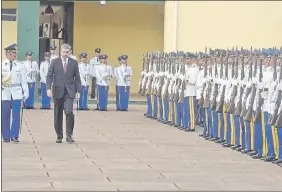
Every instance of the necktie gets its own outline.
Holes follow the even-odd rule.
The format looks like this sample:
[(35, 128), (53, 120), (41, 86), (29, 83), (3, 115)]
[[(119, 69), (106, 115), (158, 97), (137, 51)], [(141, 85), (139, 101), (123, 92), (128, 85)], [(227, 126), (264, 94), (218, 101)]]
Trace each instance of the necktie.
[(66, 60), (64, 60), (64, 70), (65, 74), (66, 72), (67, 65)]
[(11, 60), (10, 62), (10, 71), (12, 71), (13, 66), (13, 62)]

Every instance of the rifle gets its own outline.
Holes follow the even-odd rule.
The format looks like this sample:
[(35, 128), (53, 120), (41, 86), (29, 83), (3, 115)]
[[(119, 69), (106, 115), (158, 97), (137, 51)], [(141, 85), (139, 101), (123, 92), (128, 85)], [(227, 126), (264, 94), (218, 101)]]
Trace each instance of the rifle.
[(181, 79), (180, 89), (179, 92), (179, 99), (178, 103), (184, 103), (184, 93), (186, 85), (185, 82), (185, 78), (184, 80), (185, 76), (185, 70), (184, 61), (183, 61), (185, 56), (185, 54), (181, 61), (181, 72), (180, 72), (183, 79)]
[[(153, 77), (151, 75), (149, 76), (148, 77), (148, 78), (146, 86), (146, 95), (151, 95), (151, 90), (153, 81)], [(148, 55), (149, 59), (148, 57), (149, 62), (149, 66), (152, 66), (151, 67), (151, 68), (149, 67), (149, 74), (150, 73), (152, 72), (153, 68), (152, 58), (155, 57), (151, 54)]]
[[(204, 55), (205, 59), (204, 74), (204, 78), (206, 78), (207, 74), (207, 67), (208, 63), (207, 65), (208, 60), (207, 53), (207, 46), (205, 49), (205, 53)], [(203, 85), (203, 88), (201, 92), (201, 96), (198, 103), (200, 106), (203, 106), (204, 102), (204, 92), (206, 85), (206, 81)]]
[[(145, 75), (144, 78), (146, 79), (142, 80), (145, 82), (143, 83), (142, 84), (142, 90), (141, 94), (143, 97), (146, 93), (146, 89), (149, 79), (148, 75)], [(149, 55), (151, 54), (147, 53), (147, 57), (145, 58), (146, 68), (146, 73), (147, 73), (151, 72), (148, 70), (150, 69), (149, 66), (149, 58), (150, 56)]]
[[(174, 95), (173, 91), (174, 91), (173, 89), (175, 85), (176, 81), (177, 80), (174, 80), (173, 76), (170, 83), (170, 87), (171, 93), (169, 95), (169, 100), (172, 101), (173, 101)], [(175, 53), (171, 53), (172, 57), (171, 73), (173, 75), (177, 74), (176, 73), (175, 61), (176, 55)]]
[[(237, 95), (238, 89), (238, 84), (234, 83), (233, 82), (232, 88), (230, 100), (230, 103), (228, 103), (226, 109), (226, 113), (231, 114), (234, 112), (235, 104), (235, 100)], [(239, 53), (237, 47), (235, 52), (233, 52), (232, 61), (232, 78), (235, 80), (233, 81), (237, 81), (238, 77), (238, 71)]]
[(154, 73), (154, 79), (152, 87), (153, 92), (152, 95), (156, 96), (158, 91), (159, 78), (160, 66), (160, 53), (158, 52), (156, 52), (155, 58), (153, 63), (156, 64), (156, 73)]
[(181, 53), (177, 53), (177, 63), (176, 67), (177, 65), (176, 73), (177, 77), (176, 79), (176, 83), (175, 87), (173, 91), (174, 91), (173, 97), (173, 101), (177, 103), (178, 103), (179, 99), (179, 92), (178, 92), (180, 88), (181, 82), (181, 78), (179, 76), (179, 70), (181, 63), (180, 59), (181, 55)]
[[(206, 80), (208, 81), (207, 84), (208, 82), (206, 89), (205, 87), (206, 92), (205, 90), (206, 93), (205, 94), (203, 107), (206, 109), (209, 108), (210, 102), (210, 97), (212, 85), (212, 79), (210, 79)], [(210, 51), (210, 62), (209, 75), (208, 77), (210, 78), (212, 75), (212, 61), (213, 63), (212, 59), (214, 52), (211, 48)]]
[[(218, 94), (218, 82), (216, 81), (218, 76), (217, 66), (218, 64), (216, 60), (215, 65), (215, 73), (213, 78), (214, 78), (213, 82), (212, 95), (211, 106), (211, 110), (216, 110), (216, 98)], [(218, 57), (219, 55), (220, 59), (220, 63), (223, 63), (223, 59), (221, 51), (218, 49), (215, 51), (217, 52), (216, 56)]]
[[(276, 88), (276, 91), (278, 91), (277, 98), (275, 103), (275, 107), (274, 112), (271, 119), (270, 124), (271, 125), (275, 125), (277, 127), (281, 128), (282, 122), (281, 111), (281, 109), (279, 113), (279, 108), (281, 107), (282, 93), (281, 85), (282, 81), (282, 75), (281, 68), (282, 64), (281, 60), (282, 56), (281, 50), (282, 52), (282, 47), (280, 50), (279, 60), (280, 64), (280, 70), (279, 75), (278, 84)], [(276, 56), (274, 62), (275, 60), (274, 66), (275, 64), (275, 68), (276, 78), (277, 76), (276, 65), (277, 61)]]
[[(140, 79), (139, 82), (139, 88), (138, 93), (141, 94), (142, 92), (142, 83), (145, 75), (143, 74), (142, 74)], [(142, 67), (142, 71), (146, 70), (145, 69), (145, 60), (146, 62), (144, 54), (142, 59), (143, 61)]]
[[(223, 111), (224, 100), (226, 89), (226, 84), (222, 84), (224, 85), (221, 85), (220, 90), (220, 95), (217, 96), (219, 96), (219, 100), (217, 104), (216, 111), (222, 113)], [(226, 56), (225, 67), (225, 77), (223, 74), (223, 70), (224, 66), (222, 61), (221, 63), (220, 76), (220, 79), (225, 80), (223, 81), (228, 80), (228, 59), (230, 54), (228, 50), (224, 54), (225, 50), (223, 50), (224, 52), (222, 53)]]
[[(264, 102), (264, 99), (261, 94), (262, 94), (263, 90), (265, 91), (267, 91), (262, 88), (263, 87), (258, 87), (257, 93), (256, 96), (258, 99), (258, 105), (256, 109), (256, 113), (255, 117), (254, 122), (257, 123), (261, 122), (262, 106)], [(263, 59), (263, 55), (259, 49), (259, 54), (258, 52), (259, 58), (259, 84), (263, 83), (262, 82), (263, 76), (262, 66), (264, 59), (265, 61), (266, 55)], [(270, 60), (269, 61), (270, 63)]]
[(251, 52), (251, 57), (254, 57), (254, 61), (253, 59), (255, 65), (254, 69), (252, 85), (251, 86), (251, 93), (249, 103), (246, 114), (245, 113), (244, 119), (245, 121), (250, 122), (252, 119), (253, 109), (253, 105), (255, 100), (256, 92), (256, 83), (254, 81), (257, 74), (257, 64), (259, 60), (258, 60), (257, 56), (252, 53)]
[(162, 89), (162, 88), (164, 84), (164, 62), (163, 64), (164, 60), (164, 53), (161, 53), (160, 56), (160, 71), (161, 73), (159, 74), (159, 78), (157, 90), (157, 97), (161, 97)]
[[(244, 118), (247, 112), (246, 103), (246, 101), (250, 93), (251, 93), (252, 87), (250, 87), (246, 85), (246, 88), (245, 86), (244, 91), (241, 105), (242, 107), (240, 116)], [(252, 79), (252, 68), (253, 60), (252, 51), (252, 47), (250, 52), (249, 59), (249, 72), (247, 81), (248, 81), (247, 83), (251, 81)], [(247, 49), (245, 52), (246, 53), (248, 53)], [(244, 74), (244, 71), (243, 72)]]
[[(171, 82), (169, 77), (166, 77), (166, 81), (167, 79), (164, 89), (164, 96), (163, 94), (164, 99), (167, 99), (169, 95), (168, 90), (168, 86), (169, 88), (170, 82)], [(166, 55), (166, 58), (165, 63), (167, 63), (167, 65), (166, 72), (167, 70), (170, 75), (171, 71), (171, 60), (170, 55)]]

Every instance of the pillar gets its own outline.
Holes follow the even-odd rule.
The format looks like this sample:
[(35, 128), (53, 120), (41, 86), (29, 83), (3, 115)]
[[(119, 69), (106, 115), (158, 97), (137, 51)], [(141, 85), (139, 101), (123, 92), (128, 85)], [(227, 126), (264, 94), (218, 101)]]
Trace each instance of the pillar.
[[(18, 9), (18, 13), (17, 20), (18, 18), (17, 29), (18, 30), (17, 37), (17, 48), (18, 50), (17, 59), (21, 61), (25, 60), (25, 52), (30, 51), (34, 52), (33, 59), (39, 63), (39, 17), (40, 5), (40, 1), (17, 1), (18, 5), (17, 7)], [(39, 82), (39, 78), (36, 83), (35, 95), (35, 99), (37, 99), (38, 95)]]
[(165, 1), (164, 12), (164, 52), (168, 52), (175, 51), (177, 48), (177, 13), (176, 6), (178, 2), (176, 1)]

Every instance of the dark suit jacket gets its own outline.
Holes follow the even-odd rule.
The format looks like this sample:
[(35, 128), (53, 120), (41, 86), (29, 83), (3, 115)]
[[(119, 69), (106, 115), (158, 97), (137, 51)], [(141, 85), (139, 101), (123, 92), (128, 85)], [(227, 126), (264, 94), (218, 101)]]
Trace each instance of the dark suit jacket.
[(66, 88), (70, 97), (74, 99), (75, 98), (75, 94), (80, 90), (81, 84), (79, 70), (77, 61), (69, 57), (68, 59), (68, 63), (66, 73), (64, 71), (62, 62), (61, 57), (52, 60), (50, 67), (48, 71), (46, 82), (46, 86), (47, 90), (52, 88), (51, 87), (51, 86), (53, 82), (53, 96), (55, 99), (59, 99), (63, 97), (64, 95), (65, 88)]

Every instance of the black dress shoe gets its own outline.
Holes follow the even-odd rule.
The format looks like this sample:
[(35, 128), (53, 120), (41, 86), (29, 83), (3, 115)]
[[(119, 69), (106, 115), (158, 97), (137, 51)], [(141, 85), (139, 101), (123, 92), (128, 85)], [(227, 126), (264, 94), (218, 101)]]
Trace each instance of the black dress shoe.
[(227, 143), (222, 146), (224, 147), (231, 147), (231, 144)]
[(261, 155), (257, 154), (255, 155), (253, 155), (252, 158), (255, 159), (261, 159), (263, 157)]
[(72, 137), (73, 136), (67, 136), (66, 141), (70, 143), (73, 143), (74, 141)]
[[(120, 111), (120, 109), (116, 109), (116, 111)], [(145, 114), (144, 115), (145, 117)]]
[(251, 150), (247, 149), (243, 149), (245, 150), (240, 151), (245, 154), (251, 152)]
[(58, 139), (57, 138), (56, 143), (62, 143), (62, 139)]
[(268, 156), (264, 158), (264, 161), (268, 162), (272, 162), (275, 161), (275, 158), (270, 156)]
[(96, 110), (96, 111), (100, 109), (98, 108), (93, 109)]
[(258, 152), (254, 151), (252, 151), (248, 153), (250, 156), (254, 156), (258, 154)]
[(272, 161), (272, 163), (277, 164), (278, 164), (282, 163), (282, 160), (274, 160), (276, 161)]
[(240, 145), (235, 145), (230, 148), (234, 150), (240, 147)]
[(11, 140), (12, 141), (18, 143), (16, 142), (20, 142), (19, 141), (17, 137), (12, 137)]
[(3, 142), (7, 143), (10, 142), (10, 139), (3, 139)]

